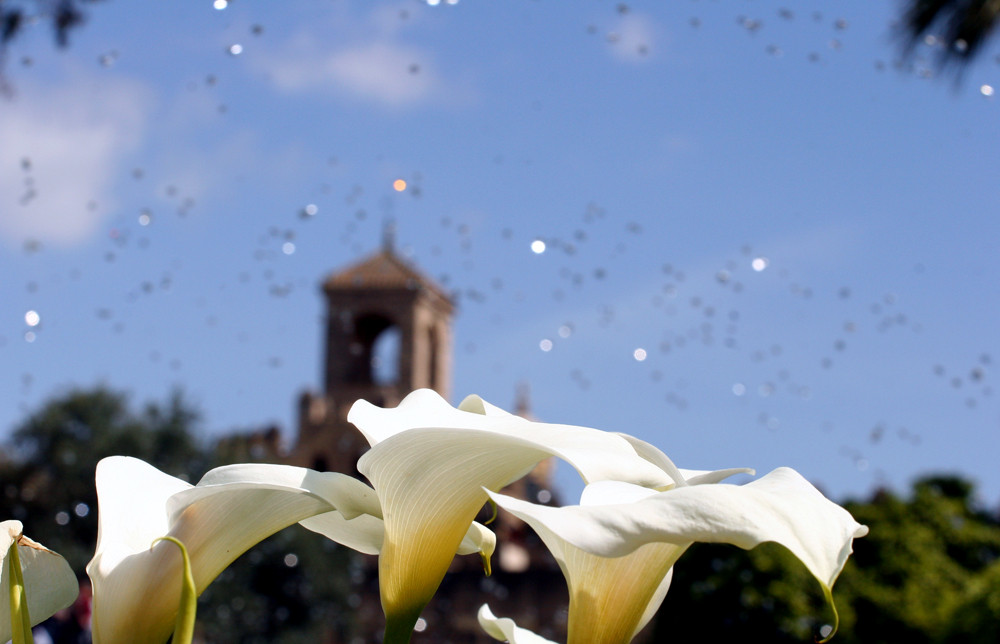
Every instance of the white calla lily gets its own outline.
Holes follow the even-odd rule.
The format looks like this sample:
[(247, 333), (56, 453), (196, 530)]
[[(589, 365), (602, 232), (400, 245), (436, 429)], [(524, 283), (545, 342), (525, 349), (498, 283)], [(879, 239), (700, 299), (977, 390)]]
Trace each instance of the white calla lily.
[[(372, 489), (344, 474), (322, 473), (290, 466), (256, 464), (221, 467), (208, 472), (196, 486), (168, 475), (138, 459), (112, 456), (98, 463), (96, 479), (100, 513), (96, 554), (86, 568), (94, 585), (93, 636), (96, 644), (121, 642), (163, 644), (171, 633), (181, 592), (182, 559), (176, 546), (166, 542), (152, 543), (160, 537), (169, 536), (181, 542), (189, 553), (194, 580), (199, 593), (239, 555), (274, 532), (311, 516), (336, 510), (351, 519), (378, 505)], [(364, 538), (351, 535), (358, 542)]]
[[(42, 622), (58, 611), (71, 605), (77, 596), (79, 588), (76, 576), (63, 557), (25, 536), (21, 521), (9, 520), (0, 522), (0, 558), (2, 565), (0, 576), (0, 591), (7, 597), (11, 586), (12, 576), (17, 574), (11, 568), (13, 556), (9, 556), (13, 548), (17, 548), (17, 562), (20, 566), (31, 627)], [(0, 610), (0, 642), (7, 642), (13, 638), (15, 626), (12, 622), (12, 612), (9, 608)]]
[[(666, 594), (674, 562), (694, 542), (728, 543), (748, 550), (767, 541), (779, 543), (793, 553), (817, 579), (832, 604), (831, 589), (852, 550), (852, 540), (865, 535), (868, 528), (857, 523), (847, 511), (828, 500), (794, 470), (783, 467), (743, 486), (709, 484), (680, 486), (661, 492), (618, 482), (604, 482), (587, 486), (580, 505), (557, 508), (537, 505), (493, 492), (489, 495), (501, 507), (528, 523), (539, 534), (563, 570), (570, 592), (568, 636), (569, 643), (628, 643), (650, 620)], [(701, 472), (687, 482), (716, 478)]]
[(407, 641), (422, 608), (432, 598), (475, 515), (488, 498), (482, 488), (497, 490), (527, 474), (539, 462), (554, 455), (571, 464), (585, 481), (624, 480), (651, 487), (671, 487), (677, 480), (658, 462), (651, 462), (624, 437), (590, 428), (532, 422), (500, 410), (474, 395), (469, 396), (456, 410), (432, 390), (417, 390), (405, 398), (395, 409), (384, 409), (359, 400), (347, 415), (373, 446), (359, 461), (358, 468), (370, 481), (378, 494), (385, 522), (385, 537), (379, 564), (381, 601), (387, 619), (386, 642)]
[[(195, 486), (160, 471), (139, 459), (112, 456), (99, 462), (96, 476), (100, 511), (97, 550), (87, 569), (94, 588), (93, 636), (96, 644), (123, 642), (161, 644), (167, 640), (176, 616), (181, 592), (182, 556), (170, 543), (152, 543), (160, 537), (171, 537), (183, 544), (188, 553), (198, 594), (223, 570), (251, 546), (295, 522), (359, 552), (377, 554), (384, 541), (382, 511), (373, 489), (351, 476), (282, 465), (242, 464), (211, 469)], [(487, 558), (495, 548), (493, 533), (474, 523), (458, 548), (459, 555), (480, 551)]]

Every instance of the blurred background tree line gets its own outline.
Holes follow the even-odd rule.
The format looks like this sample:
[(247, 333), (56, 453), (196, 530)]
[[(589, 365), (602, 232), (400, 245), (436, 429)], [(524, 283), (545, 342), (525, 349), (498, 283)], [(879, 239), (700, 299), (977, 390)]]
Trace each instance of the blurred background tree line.
[[(980, 506), (972, 483), (957, 476), (929, 476), (917, 481), (905, 496), (881, 489), (867, 499), (842, 502), (871, 533), (855, 543), (855, 552), (835, 586), (835, 597), (841, 620), (837, 642), (874, 644), (904, 641), (911, 643), (1000, 642), (1000, 512)], [(22, 520), (29, 535), (64, 555), (81, 577), (95, 547), (98, 514), (94, 478), (95, 464), (105, 456), (120, 454), (138, 457), (171, 474), (195, 483), (211, 466), (257, 459), (238, 434), (210, 445), (200, 439), (198, 410), (179, 392), (135, 410), (124, 393), (98, 388), (72, 391), (51, 400), (16, 427), (0, 459), (3, 490), (0, 517)], [(259, 544), (223, 573), (202, 596), (199, 608), (200, 628), (206, 642), (317, 642), (350, 640), (352, 607), (359, 603), (360, 556), (295, 526)], [(812, 576), (781, 547), (766, 545), (749, 552), (726, 546), (696, 545), (685, 554), (675, 572), (673, 588), (645, 637), (654, 641), (676, 641), (696, 637), (702, 641), (751, 640), (778, 642), (810, 642), (833, 618)]]

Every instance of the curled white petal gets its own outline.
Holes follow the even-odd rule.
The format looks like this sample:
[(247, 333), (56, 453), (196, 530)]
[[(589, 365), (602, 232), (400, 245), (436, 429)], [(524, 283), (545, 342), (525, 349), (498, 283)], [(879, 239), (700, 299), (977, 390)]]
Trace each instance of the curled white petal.
[(361, 553), (375, 555), (381, 551), (384, 535), (384, 523), (381, 518), (368, 515), (360, 515), (352, 519), (346, 519), (340, 512), (333, 511), (314, 515), (298, 522), (302, 526)]
[(360, 399), (348, 413), (348, 420), (356, 425), (374, 447), (383, 442), (421, 429), (469, 431), (478, 430), (504, 436), (516, 447), (540, 449), (547, 456), (555, 456), (565, 461), (576, 469), (585, 482), (600, 480), (625, 480), (649, 487), (658, 487), (673, 484), (674, 478), (660, 466), (665, 462), (658, 458), (654, 461), (646, 458), (656, 448), (636, 439), (628, 439), (623, 436), (586, 427), (533, 422), (503, 411), (476, 396), (468, 396), (457, 409), (450, 405), (434, 391), (423, 389), (410, 393), (396, 408), (381, 408)]
[[(310, 530), (364, 554), (377, 555), (381, 550), (384, 538), (384, 523), (381, 518), (369, 515), (360, 515), (352, 519), (345, 519), (339, 511), (325, 512), (303, 520), (298, 523)], [(493, 532), (477, 522), (473, 521), (455, 554), (464, 555), (480, 552), (489, 558), (496, 549), (496, 538)]]
[(485, 526), (477, 522), (473, 522), (470, 526), (457, 551), (457, 554), (463, 555), (467, 554), (482, 553), (486, 558), (491, 557), (496, 548), (496, 536), (494, 532)]
[[(0, 521), (0, 558), (2, 562), (2, 572), (0, 576), (0, 591), (6, 600), (10, 583), (10, 562), (7, 553), (16, 541), (25, 587), (28, 611), (33, 626), (43, 621), (58, 611), (71, 605), (77, 596), (79, 588), (75, 574), (63, 557), (23, 535), (23, 526), (18, 520)], [(9, 641), (12, 636), (11, 613), (8, 602), (3, 600), (4, 609), (0, 609), (0, 641)]]
[(510, 644), (556, 644), (549, 640), (544, 638), (526, 629), (517, 626), (511, 618), (499, 618), (494, 615), (487, 604), (483, 604), (479, 609), (477, 617), (480, 625), (487, 634), (497, 640), (504, 641)]

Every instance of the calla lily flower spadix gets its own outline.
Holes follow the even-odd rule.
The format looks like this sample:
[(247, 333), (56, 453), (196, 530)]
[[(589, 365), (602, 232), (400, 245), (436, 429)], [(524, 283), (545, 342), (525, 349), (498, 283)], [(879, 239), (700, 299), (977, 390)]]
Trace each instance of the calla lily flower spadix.
[(0, 576), (0, 587), (10, 603), (8, 609), (0, 609), (0, 643), (14, 639), (14, 643), (30, 641), (31, 627), (45, 620), (56, 612), (71, 605), (77, 596), (79, 588), (76, 576), (64, 558), (25, 536), (21, 522), (14, 520), (0, 522), (0, 556), (2, 560), (2, 572)]
[[(568, 643), (623, 644), (630, 642), (654, 615), (669, 587), (673, 564), (693, 542), (728, 543), (748, 550), (764, 542), (777, 542), (796, 556), (817, 579), (832, 607), (831, 589), (852, 550), (853, 539), (866, 535), (868, 528), (857, 523), (847, 511), (828, 500), (794, 470), (783, 467), (743, 486), (713, 484), (687, 485), (659, 492), (620, 482), (599, 482), (586, 487), (580, 505), (557, 508), (538, 505), (493, 492), (489, 495), (501, 507), (528, 523), (548, 546), (566, 577), (570, 595)], [(700, 480), (711, 480), (714, 476), (699, 474)]]
[(527, 474), (539, 462), (554, 455), (572, 465), (585, 481), (622, 480), (649, 487), (671, 487), (685, 482), (663, 453), (644, 443), (639, 447), (621, 436), (589, 428), (532, 422), (508, 413), (472, 395), (455, 408), (432, 390), (415, 390), (395, 408), (384, 409), (359, 400), (347, 415), (373, 446), (358, 462), (358, 470), (368, 478), (378, 495), (385, 523), (385, 539), (379, 558), (380, 593), (387, 622), (385, 642), (408, 641), (413, 625), (441, 582), (455, 552), (487, 497), (484, 489), (497, 490)]

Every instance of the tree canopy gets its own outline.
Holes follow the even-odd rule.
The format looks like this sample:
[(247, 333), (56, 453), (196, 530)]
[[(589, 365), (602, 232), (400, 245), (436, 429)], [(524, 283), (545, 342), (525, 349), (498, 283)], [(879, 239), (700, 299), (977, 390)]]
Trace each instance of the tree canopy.
[[(907, 498), (886, 490), (878, 490), (867, 500), (843, 504), (859, 522), (869, 525), (869, 535), (854, 542), (854, 553), (833, 589), (841, 627), (834, 641), (844, 644), (983, 642), (1000, 640), (1000, 516), (979, 506), (972, 482), (956, 476), (929, 476), (916, 482)], [(777, 546), (766, 545), (749, 552), (705, 545), (693, 547), (676, 568), (672, 589), (658, 615), (654, 640), (681, 633), (714, 641), (755, 638), (775, 642), (805, 642), (825, 633), (822, 626), (832, 624), (832, 617), (816, 584), (790, 554)]]
[(94, 485), (94, 473), (97, 462), (107, 456), (118, 454), (140, 458), (171, 474), (188, 479), (200, 475), (208, 461), (206, 451), (195, 436), (198, 414), (181, 392), (175, 391), (165, 403), (148, 403), (138, 412), (131, 410), (127, 395), (101, 387), (90, 390), (72, 390), (46, 403), (14, 429), (7, 459), (0, 466), (4, 488), (1, 511), (5, 517), (18, 519), (31, 526), (30, 531), (35, 538), (64, 555), (74, 568), (80, 572), (92, 555), (97, 533), (97, 500)]

